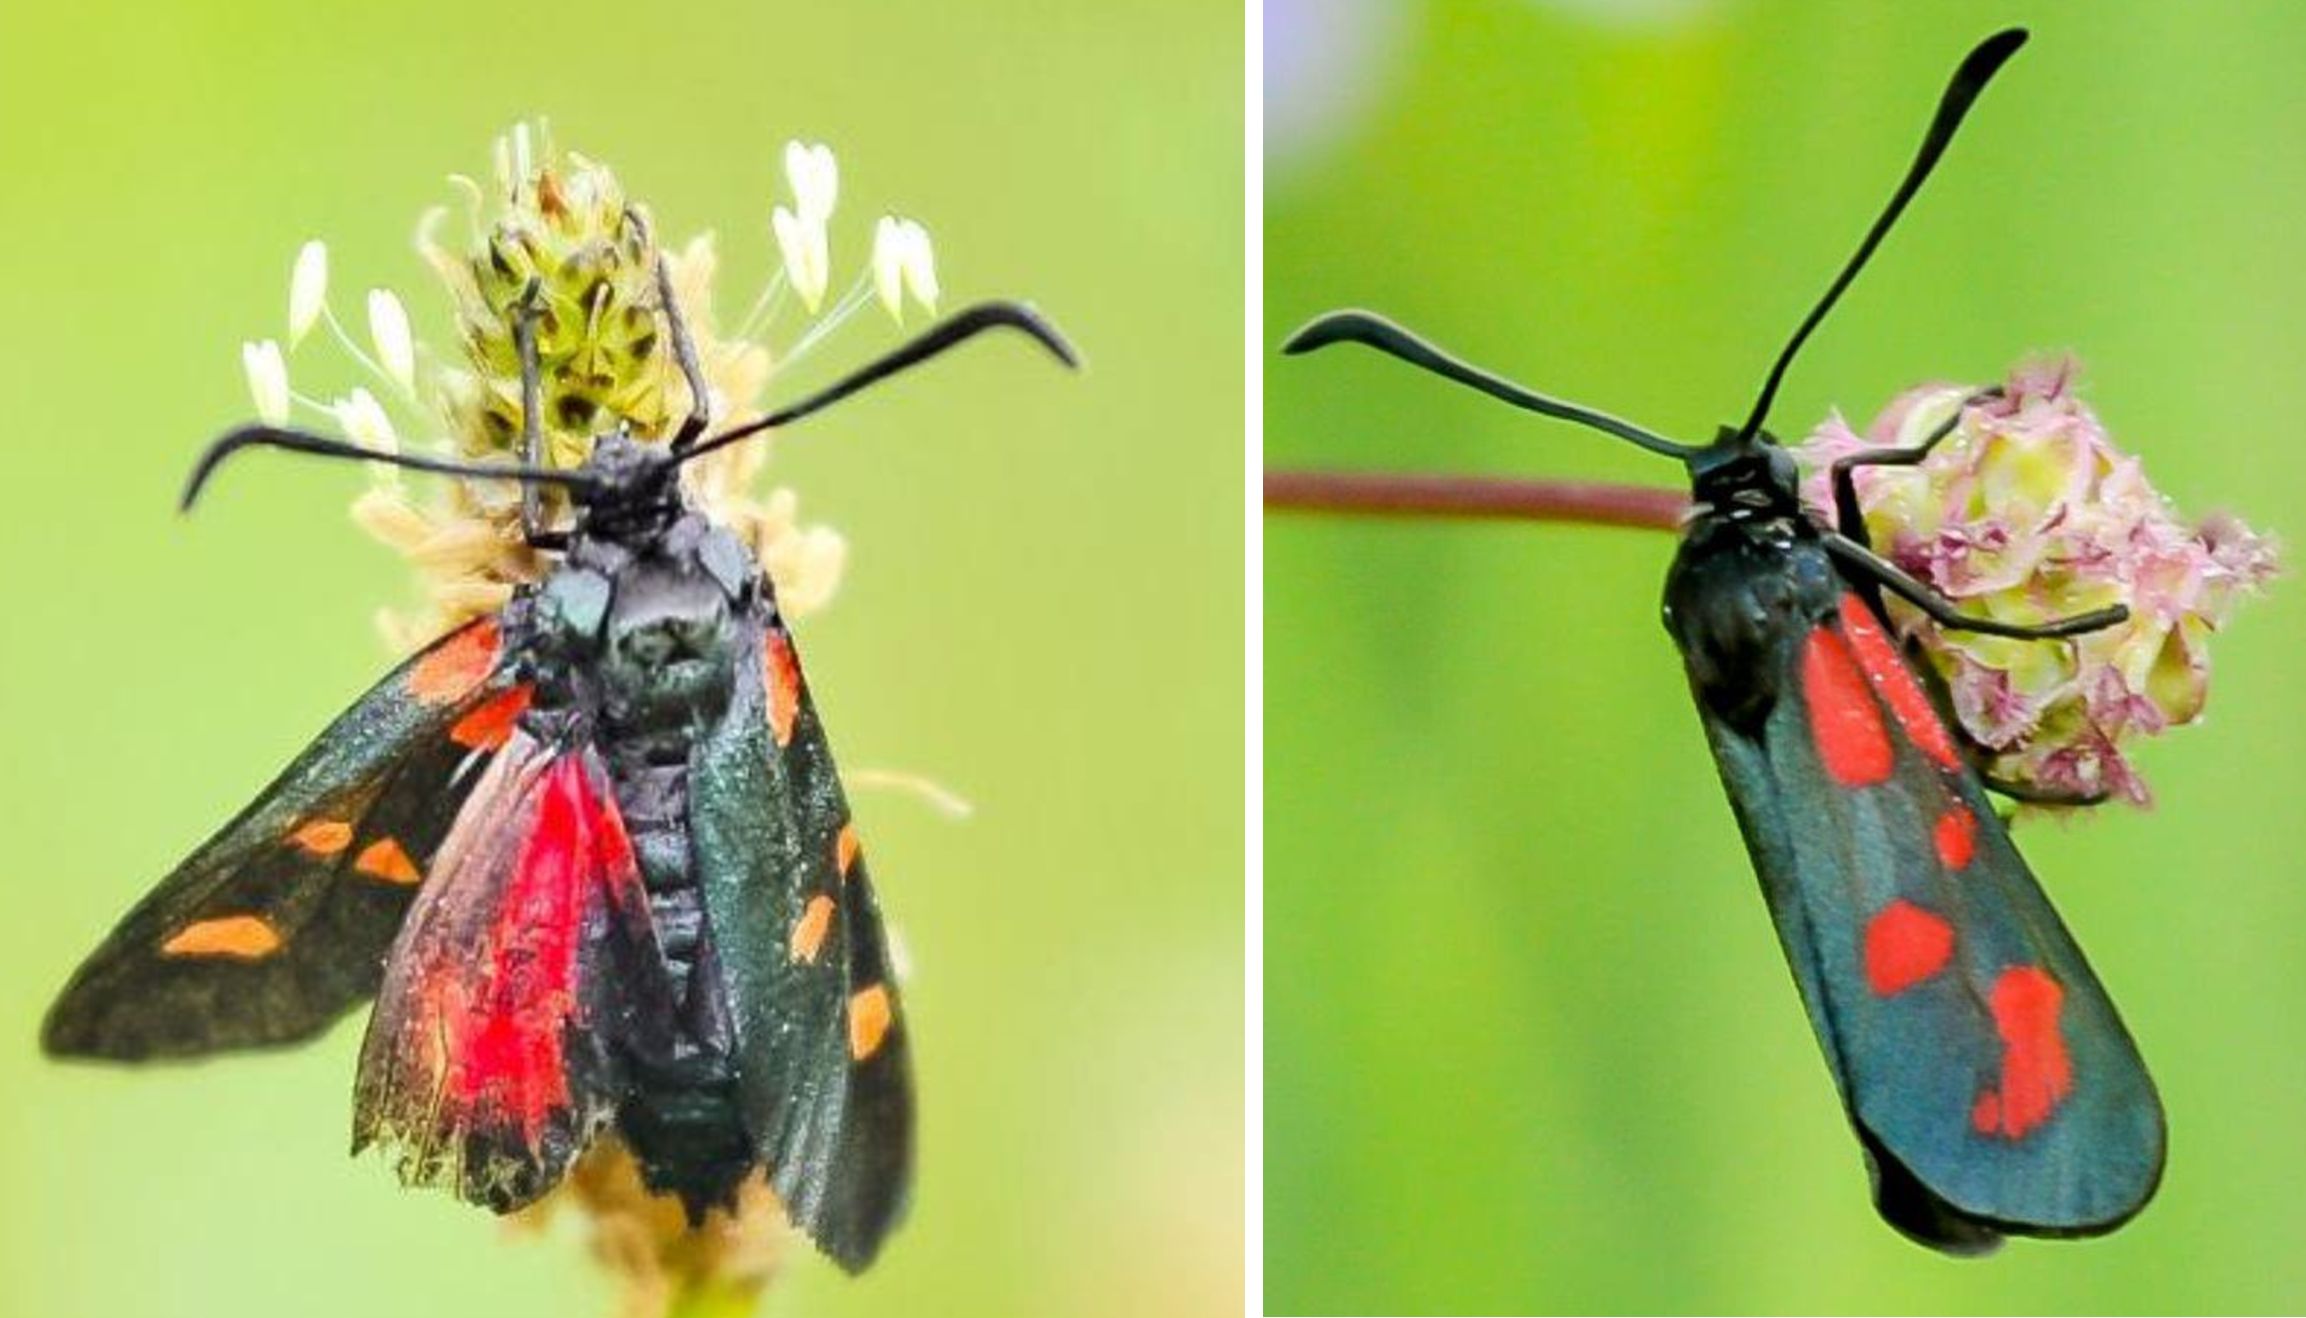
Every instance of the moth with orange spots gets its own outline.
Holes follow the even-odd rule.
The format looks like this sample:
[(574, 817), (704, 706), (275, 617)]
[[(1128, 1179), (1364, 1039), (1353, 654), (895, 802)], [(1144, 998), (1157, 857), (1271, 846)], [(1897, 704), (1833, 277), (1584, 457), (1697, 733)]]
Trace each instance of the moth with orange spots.
[[(609, 430), (577, 469), (542, 466), (536, 314), (511, 306), (523, 371), (525, 463), (496, 466), (373, 451), (305, 432), (256, 425), (227, 433), (202, 456), (184, 493), (187, 508), (220, 462), (245, 447), (268, 447), (567, 490), (574, 524), (547, 526), (538, 499), (524, 499), (524, 530), (551, 567), (497, 614), (464, 625), (400, 666), (336, 721), (253, 804), (163, 881), (82, 965), (49, 1013), (43, 1043), (52, 1054), (131, 1061), (186, 1057), (306, 1040), (374, 995), (356, 1090), (355, 1145), (396, 1149), (401, 1174), (504, 1213), (552, 1188), (589, 1144), (611, 1132), (630, 1148), (652, 1190), (680, 1197), (694, 1223), (763, 1167), (793, 1222), (849, 1271), (871, 1262), (901, 1211), (911, 1181), (913, 1117), (905, 1029), (863, 850), (771, 581), (739, 540), (692, 509), (679, 481), (684, 462), (802, 418), (989, 329), (1020, 330), (1070, 365), (1065, 341), (1027, 307), (991, 302), (964, 311), (801, 402), (712, 436), (702, 406), (662, 445)], [(658, 306), (693, 399), (710, 399), (660, 265)]]
[(1875, 1203), (1887, 1222), (1921, 1243), (1955, 1254), (1988, 1251), (2007, 1233), (2068, 1237), (2111, 1231), (2143, 1208), (2160, 1179), (2166, 1136), (2157, 1092), (2111, 1002), (2014, 847), (1987, 794), (2042, 797), (1982, 775), (1983, 752), (1957, 733), (1884, 625), (1883, 591), (1910, 601), (1940, 626), (2048, 643), (2122, 622), (2120, 605), (2034, 627), (1972, 617), (1871, 550), (1849, 473), (1859, 466), (1912, 464), (1953, 431), (1957, 415), (1920, 446), (1854, 454), (1833, 465), (1836, 524), (1829, 527), (1802, 506), (1793, 459), (1763, 425), (1788, 365), (1926, 179), (1981, 89), (2026, 37), (2011, 29), (1980, 43), (1958, 67), (1907, 175), (1844, 268), (1780, 353), (1746, 421), (1703, 446), (1678, 443), (1618, 418), (1538, 393), (1468, 364), (1369, 312), (1334, 312), (1298, 331), (1286, 352), (1356, 341), (1528, 410), (1595, 428), (1686, 464), (1695, 501), (1666, 584), (1664, 621), (1680, 649), (1701, 720), (1814, 1028), (1872, 1171)]

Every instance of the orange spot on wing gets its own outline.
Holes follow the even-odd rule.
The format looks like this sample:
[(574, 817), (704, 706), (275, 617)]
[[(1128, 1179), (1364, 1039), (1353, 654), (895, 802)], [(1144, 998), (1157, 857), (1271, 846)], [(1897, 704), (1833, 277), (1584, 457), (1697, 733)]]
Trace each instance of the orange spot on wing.
[(859, 854), (861, 845), (853, 822), (843, 824), (836, 840), (836, 859), (838, 872), (843, 879), (847, 878)]
[(167, 956), (227, 957), (245, 960), (258, 960), (270, 955), (282, 945), (281, 937), (271, 924), (261, 917), (252, 915), (235, 915), (199, 921), (183, 927), (163, 943), (161, 949)]
[(1838, 784), (1849, 788), (1886, 782), (1892, 771), (1892, 749), (1882, 717), (1867, 683), (1842, 636), (1829, 626), (1819, 626), (1806, 637), (1802, 659), (1802, 683), (1812, 735), (1827, 774)]
[(1876, 995), (1887, 997), (1904, 991), (1939, 973), (1949, 961), (1954, 941), (1953, 929), (1943, 918), (1902, 899), (1894, 900), (1871, 919), (1864, 934), (1864, 957), (1869, 986)]
[(790, 744), (799, 707), (801, 677), (797, 657), (788, 635), (780, 629), (771, 631), (765, 641), (763, 652), (763, 671), (772, 731), (777, 745), (781, 747)]
[(354, 866), (357, 871), (388, 882), (409, 885), (417, 884), (421, 879), (421, 873), (406, 852), (394, 839), (387, 837), (371, 843), (356, 856)]
[(476, 749), (494, 750), (500, 748), (509, 738), (519, 718), (529, 707), (533, 694), (533, 686), (524, 683), (510, 688), (469, 711), (450, 730), (450, 738), (459, 744)]
[(1937, 855), (1946, 868), (1952, 871), (1960, 871), (1970, 863), (1975, 854), (1978, 825), (1975, 815), (1965, 806), (1955, 805), (1940, 816), (1933, 829), (1933, 838)]
[(2000, 1086), (1980, 1092), (1972, 1110), (1972, 1125), (1979, 1133), (2014, 1140), (2022, 1139), (2048, 1119), (2072, 1089), (2072, 1067), (2059, 1023), (2063, 993), (2057, 982), (2040, 967), (2028, 965), (2006, 969), (1995, 982), (1988, 1003), (2003, 1049)]
[(800, 919), (795, 923), (789, 942), (789, 958), (795, 962), (814, 963), (829, 932), (835, 909), (834, 901), (821, 894), (810, 898)]
[(1881, 628), (1871, 610), (1854, 594), (1843, 594), (1840, 604), (1842, 626), (1856, 659), (1904, 732), (1925, 754), (1945, 768), (1959, 768), (1962, 762), (1935, 708), (1902, 655)]
[(893, 1003), (885, 986), (877, 984), (854, 993), (849, 1000), (849, 1046), (853, 1060), (861, 1062), (873, 1056), (882, 1045), (893, 1021)]
[(290, 834), (289, 841), (298, 848), (318, 858), (332, 857), (342, 852), (351, 842), (353, 835), (352, 826), (343, 820), (318, 819), (306, 823)]
[(501, 645), (501, 633), (494, 618), (483, 618), (454, 633), (422, 656), (408, 672), (408, 689), (418, 700), (433, 704), (444, 704), (463, 698), (481, 683), (494, 668)]

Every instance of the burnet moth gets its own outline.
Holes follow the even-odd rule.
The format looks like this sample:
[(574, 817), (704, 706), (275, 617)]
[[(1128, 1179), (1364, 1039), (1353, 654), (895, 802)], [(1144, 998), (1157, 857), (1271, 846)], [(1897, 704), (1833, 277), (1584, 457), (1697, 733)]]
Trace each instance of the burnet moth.
[(1807, 513), (1798, 495), (1796, 462), (1763, 425), (1787, 367), (1927, 178), (1984, 85), (2026, 38), (2009, 29), (1976, 46), (1956, 69), (1910, 169), (1850, 259), (1778, 355), (1746, 420), (1701, 446), (1675, 442), (1621, 419), (1538, 393), (1459, 360), (1376, 315), (1352, 310), (1318, 318), (1287, 341), (1287, 353), (1358, 342), (1527, 410), (1588, 426), (1685, 463), (1694, 502), (1664, 588), (1664, 624), (1680, 650), (1701, 721), (1792, 971), (1870, 1169), (1879, 1213), (1906, 1236), (1952, 1254), (1987, 1252), (2006, 1234), (2080, 1237), (2118, 1228), (2154, 1194), (2165, 1158), (2165, 1124), (2156, 1091), (2116, 1010), (2014, 846), (1987, 793), (2037, 795), (1981, 774), (1982, 753), (1946, 714), (1885, 620), (1883, 591), (1909, 601), (1941, 627), (2049, 643), (2123, 622), (2121, 605), (2029, 627), (1970, 616), (1871, 549), (1850, 474), (1859, 466), (1913, 464), (1953, 430), (1959, 412), (1919, 446), (1855, 453), (1832, 464), (1833, 525)]
[[(187, 508), (225, 459), (262, 446), (522, 485), (524, 533), (551, 566), (498, 613), (463, 625), (402, 664), (346, 711), (253, 802), (140, 902), (73, 976), (47, 1017), (42, 1041), (50, 1054), (136, 1062), (304, 1041), (374, 995), (356, 1086), (354, 1145), (395, 1149), (402, 1176), (506, 1213), (548, 1192), (597, 1138), (623, 1139), (652, 1191), (680, 1197), (693, 1223), (762, 1167), (794, 1224), (848, 1271), (870, 1264), (905, 1205), (913, 1164), (913, 1110), (905, 1026), (867, 866), (822, 726), (770, 579), (739, 540), (692, 508), (680, 482), (684, 463), (803, 418), (990, 329), (1020, 330), (1069, 365), (1075, 356), (1058, 332), (1027, 307), (995, 301), (966, 309), (800, 402), (712, 435), (705, 384), (660, 257), (655, 300), (695, 408), (667, 443), (602, 432), (579, 468), (543, 466), (535, 283), (510, 313), (521, 366), (524, 461), (493, 465), (376, 451), (307, 432), (254, 424), (222, 435), (198, 460), (182, 497)], [(567, 492), (574, 523), (549, 526), (535, 492), (548, 484)]]

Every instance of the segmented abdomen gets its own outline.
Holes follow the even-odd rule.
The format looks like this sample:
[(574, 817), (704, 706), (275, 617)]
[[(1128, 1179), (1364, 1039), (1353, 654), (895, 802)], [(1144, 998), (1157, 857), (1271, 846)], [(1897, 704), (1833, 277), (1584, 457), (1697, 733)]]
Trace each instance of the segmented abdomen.
[(637, 854), (659, 942), (677, 997), (677, 1025), (673, 1037), (631, 1050), (628, 1060), (634, 1087), (619, 1109), (618, 1128), (638, 1159), (651, 1189), (681, 1195), (693, 1221), (712, 1205), (728, 1203), (757, 1158), (738, 1109), (732, 1026), (693, 865), (687, 821), (688, 762), (685, 755), (672, 762), (611, 762), (617, 797)]

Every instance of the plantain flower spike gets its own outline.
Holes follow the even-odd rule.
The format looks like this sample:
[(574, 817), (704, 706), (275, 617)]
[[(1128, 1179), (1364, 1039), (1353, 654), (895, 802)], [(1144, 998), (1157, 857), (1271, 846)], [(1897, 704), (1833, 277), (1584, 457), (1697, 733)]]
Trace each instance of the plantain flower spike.
[[(542, 377), (542, 461), (569, 468), (583, 462), (596, 435), (621, 426), (642, 439), (664, 441), (693, 405), (666, 336), (657, 271), (661, 259), (675, 301), (695, 344), (716, 426), (754, 418), (774, 369), (811, 351), (879, 292), (900, 317), (905, 299), (933, 309), (938, 284), (926, 229), (891, 216), (877, 231), (871, 265), (834, 296), (829, 228), (839, 197), (839, 162), (827, 145), (791, 141), (782, 159), (789, 202), (773, 208), (782, 271), (735, 324), (722, 324), (713, 305), (718, 252), (709, 233), (667, 246), (605, 165), (555, 147), (543, 129), (522, 124), (496, 143), (493, 186), (454, 177), (466, 214), (463, 237), (452, 240), (449, 208), (430, 210), (418, 224), (417, 248), (448, 291), (457, 341), (447, 352), (422, 351), (405, 302), (388, 288), (367, 294), (367, 346), (349, 339), (328, 304), (329, 250), (317, 239), (299, 249), (290, 279), (288, 339), (292, 347), (323, 321), (369, 380), (331, 405), (292, 393), (280, 344), (269, 340), (244, 347), (243, 362), (260, 417), (284, 425), (298, 404), (316, 409), (362, 444), (441, 449), (471, 460), (521, 459), (520, 361), (514, 327), (525, 306), (534, 312)], [(404, 482), (382, 467), (354, 507), (355, 520), (417, 566), (428, 598), (422, 610), (379, 619), (393, 644), (412, 648), (458, 623), (495, 608), (544, 566), (522, 541), (517, 490), (490, 482)], [(848, 546), (833, 529), (804, 523), (791, 489), (755, 489), (774, 440), (760, 440), (712, 454), (685, 469), (690, 492), (706, 512), (751, 543), (791, 613), (804, 615), (828, 603), (837, 589)], [(566, 517), (565, 496), (542, 490), (548, 517)]]

